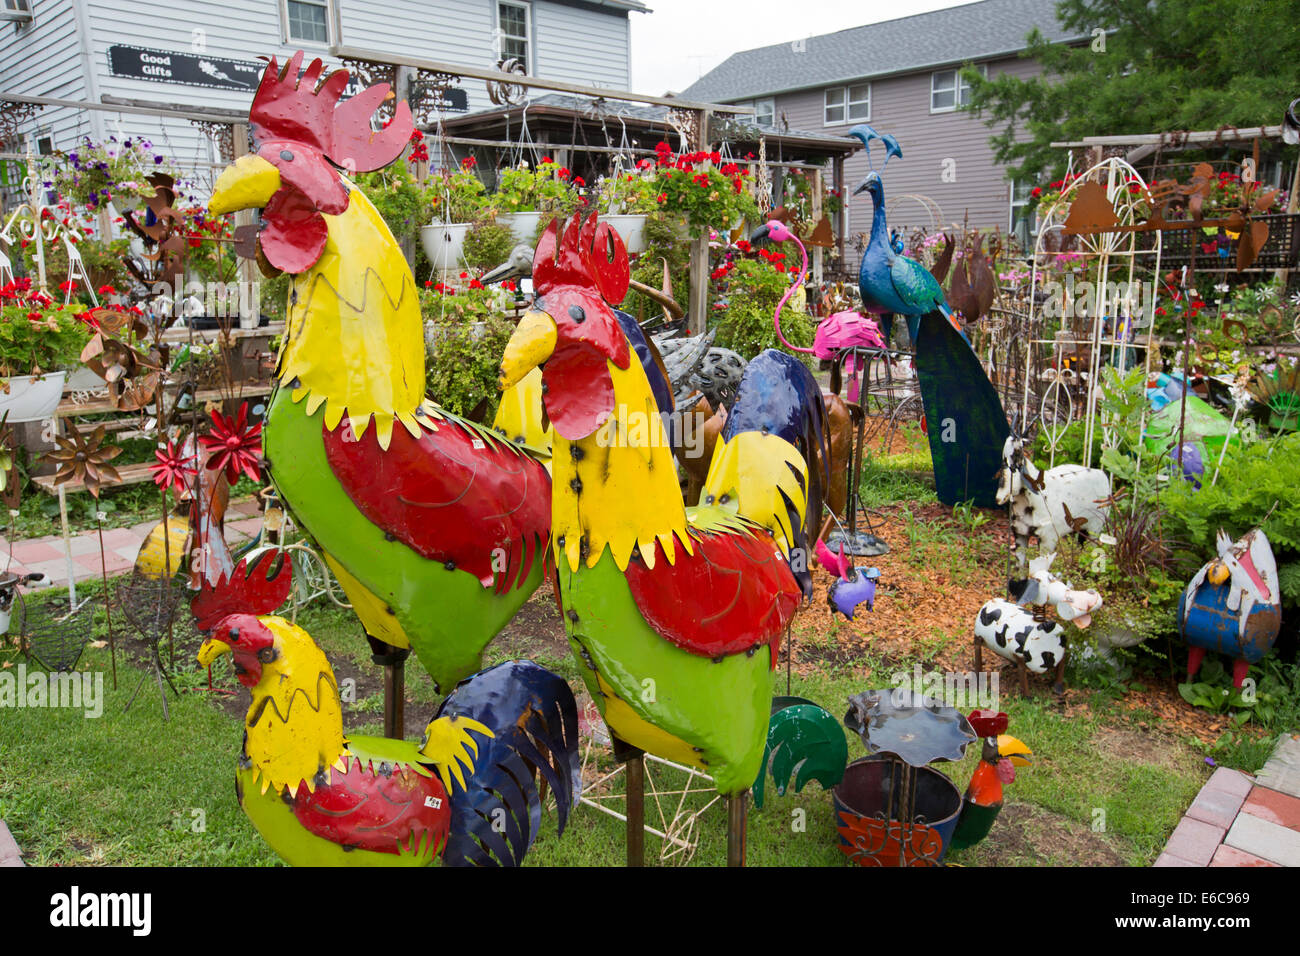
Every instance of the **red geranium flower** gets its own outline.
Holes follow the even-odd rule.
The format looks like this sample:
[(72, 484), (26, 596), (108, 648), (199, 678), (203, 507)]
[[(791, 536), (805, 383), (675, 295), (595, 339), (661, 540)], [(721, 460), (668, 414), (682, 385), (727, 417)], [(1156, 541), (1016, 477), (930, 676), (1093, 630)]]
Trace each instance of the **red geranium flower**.
[(224, 470), (228, 481), (233, 485), (238, 479), (241, 472), (254, 481), (259, 481), (258, 470), (261, 458), (261, 423), (247, 425), (248, 404), (243, 402), (236, 417), (229, 417), (214, 409), (211, 414), (212, 424), (209, 435), (200, 436), (199, 440), (211, 453), (206, 467), (211, 470)]

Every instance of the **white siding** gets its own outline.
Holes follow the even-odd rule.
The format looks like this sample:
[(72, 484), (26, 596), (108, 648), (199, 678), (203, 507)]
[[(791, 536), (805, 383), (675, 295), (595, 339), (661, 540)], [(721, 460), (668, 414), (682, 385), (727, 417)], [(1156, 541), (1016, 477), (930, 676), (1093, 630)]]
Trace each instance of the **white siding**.
[[(33, 22), (25, 24), (0, 23), (0, 89), (9, 92), (80, 100), (86, 97), (74, 17), (73, 0), (32, 0)], [(29, 129), (51, 134), (56, 149), (72, 146), (80, 136), (92, 133), (87, 116), (83, 111), (47, 107), (39, 112)]]
[[(193, 52), (195, 29), (201, 29), (206, 55), (245, 61), (275, 54), (282, 62), (302, 44), (284, 44), (279, 0), (239, 0), (227, 4), (194, 0), (140, 0), (125, 7), (120, 0), (34, 0), (36, 24), (10, 39), (0, 32), (0, 89), (81, 99), (94, 92), (98, 95), (202, 109), (248, 110), (249, 93), (111, 76), (108, 72), (108, 48), (116, 43), (184, 53)], [(496, 0), (339, 0), (340, 42), (350, 47), (489, 68), (496, 63)], [(531, 0), (532, 50), (537, 76), (625, 89), (629, 81), (629, 19), (578, 5)], [(191, 123), (104, 112), (100, 121), (102, 135), (149, 138), (175, 161), (196, 173), (200, 186), (210, 181), (215, 155), (205, 135)], [(75, 29), (74, 2), (84, 5), (97, 90), (87, 91), (81, 79), (81, 61)], [(64, 148), (79, 136), (94, 132), (85, 116), (70, 114), (55, 146)], [(465, 80), (471, 111), (490, 107), (482, 81)], [(341, 66), (320, 48), (306, 47), (307, 58), (321, 54), (329, 66)]]
[(630, 26), (628, 16), (615, 16), (588, 8), (543, 2), (533, 4), (534, 49), (539, 77), (623, 90), (630, 88)]

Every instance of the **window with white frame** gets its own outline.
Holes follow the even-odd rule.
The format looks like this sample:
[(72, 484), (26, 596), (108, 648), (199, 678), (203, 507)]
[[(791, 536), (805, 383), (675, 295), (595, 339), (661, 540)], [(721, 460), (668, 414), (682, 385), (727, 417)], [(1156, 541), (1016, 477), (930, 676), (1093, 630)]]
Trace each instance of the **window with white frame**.
[(870, 119), (870, 105), (871, 87), (870, 83), (848, 86), (847, 91), (847, 117), (850, 122), (865, 121)]
[(530, 10), (527, 4), (512, 2), (498, 2), (497, 10), (498, 55), (502, 61), (512, 59), (518, 62), (523, 68), (525, 73), (532, 73), (529, 53), (530, 43)]
[(331, 41), (331, 26), (332, 13), (330, 0), (284, 0), (282, 7), (282, 14), (287, 40), (327, 46)]
[(845, 123), (845, 90), (842, 86), (825, 89), (824, 100), (824, 126), (836, 125)]
[(1009, 232), (1020, 244), (1022, 250), (1032, 250), (1038, 228), (1037, 213), (1031, 202), (1032, 198), (1032, 183), (1013, 181), (1010, 186), (1010, 205)]
[(754, 110), (753, 121), (755, 125), (767, 128), (775, 128), (775, 107), (774, 98), (769, 98), (754, 100), (752, 104)]
[[(954, 69), (932, 72), (931, 97), (931, 113), (951, 111), (968, 104), (970, 100), (971, 84), (960, 75), (960, 69)], [(987, 75), (987, 66), (982, 64), (977, 67), (982, 75)]]
[(22, 22), (32, 21), (31, 0), (4, 0), (0, 5), (0, 20), (8, 20)]
[(871, 86), (869, 82), (842, 87), (829, 88), (825, 91), (824, 108), (824, 125), (830, 126), (870, 120), (870, 106)]

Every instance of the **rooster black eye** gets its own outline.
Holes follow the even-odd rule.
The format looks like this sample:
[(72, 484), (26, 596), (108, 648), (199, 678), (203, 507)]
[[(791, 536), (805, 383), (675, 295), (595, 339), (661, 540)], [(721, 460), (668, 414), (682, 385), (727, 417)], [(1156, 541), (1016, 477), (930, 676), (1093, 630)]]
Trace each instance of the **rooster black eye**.
[(229, 631), (228, 636), (231, 641), (238, 641), (240, 634), (238, 627), (232, 627)]
[(581, 306), (571, 305), (568, 309), (570, 317), (577, 323), (582, 323), (585, 319), (585, 313)]
[(294, 158), (294, 154), (288, 149), (280, 150), (280, 158), (285, 161), (291, 162)]

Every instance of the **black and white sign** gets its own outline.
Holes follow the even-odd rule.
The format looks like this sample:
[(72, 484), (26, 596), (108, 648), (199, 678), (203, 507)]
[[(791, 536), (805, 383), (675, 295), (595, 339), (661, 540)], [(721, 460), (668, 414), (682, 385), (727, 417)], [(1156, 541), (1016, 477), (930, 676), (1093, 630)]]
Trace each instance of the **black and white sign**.
[(141, 48), (127, 45), (112, 45), (108, 51), (110, 73), (115, 76), (219, 89), (255, 91), (265, 66), (263, 62), (233, 60), (192, 54)]

